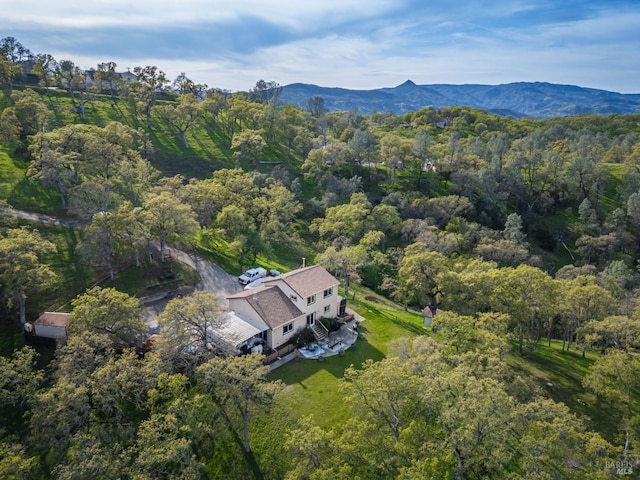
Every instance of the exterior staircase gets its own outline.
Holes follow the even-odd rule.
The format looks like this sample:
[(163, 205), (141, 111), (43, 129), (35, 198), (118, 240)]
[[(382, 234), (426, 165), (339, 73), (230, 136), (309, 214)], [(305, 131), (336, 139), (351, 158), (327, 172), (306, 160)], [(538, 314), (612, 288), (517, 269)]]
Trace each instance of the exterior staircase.
[(325, 341), (328, 337), (328, 333), (329, 333), (325, 326), (320, 322), (316, 320), (315, 324), (310, 327), (312, 331), (317, 342)]

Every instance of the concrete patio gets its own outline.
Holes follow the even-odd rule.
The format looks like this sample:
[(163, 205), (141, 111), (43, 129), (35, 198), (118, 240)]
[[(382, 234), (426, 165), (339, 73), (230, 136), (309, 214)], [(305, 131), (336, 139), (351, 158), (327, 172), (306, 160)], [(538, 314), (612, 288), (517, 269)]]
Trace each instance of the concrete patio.
[(322, 342), (313, 342), (304, 347), (298, 349), (301, 357), (308, 359), (316, 359), (329, 356), (336, 355), (350, 347), (356, 340), (358, 336), (357, 329), (357, 323), (355, 319), (342, 325), (338, 331), (334, 332), (330, 332), (328, 338)]
[(319, 360), (326, 357), (336, 355), (345, 350), (355, 343), (358, 337), (357, 326), (364, 319), (360, 316), (351, 312), (354, 316), (352, 320), (345, 322), (336, 332), (330, 332), (328, 338), (322, 342), (314, 342), (304, 347), (295, 350), (270, 364), (270, 370), (273, 370), (286, 363), (296, 358), (312, 359)]

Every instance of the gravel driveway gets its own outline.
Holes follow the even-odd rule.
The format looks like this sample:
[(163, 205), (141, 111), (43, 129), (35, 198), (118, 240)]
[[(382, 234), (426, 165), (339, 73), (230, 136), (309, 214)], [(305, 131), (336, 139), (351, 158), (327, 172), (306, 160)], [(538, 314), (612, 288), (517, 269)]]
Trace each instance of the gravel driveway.
[[(194, 268), (201, 276), (201, 281), (195, 286), (195, 290), (203, 290), (215, 293), (221, 308), (226, 311), (228, 307), (227, 296), (231, 295), (242, 290), (242, 286), (238, 283), (237, 276), (230, 275), (214, 263), (196, 256), (192, 256), (182, 251), (170, 247), (166, 247), (167, 252), (174, 258)], [(2, 206), (0, 210), (0, 215), (4, 215), (77, 229), (82, 229), (86, 227), (86, 222), (69, 219), (61, 219), (44, 214), (33, 213)], [(154, 333), (158, 331), (157, 316), (163, 311), (168, 300), (163, 298), (146, 304), (142, 309), (142, 314), (150, 328), (150, 332)]]
[[(227, 273), (217, 265), (205, 259), (170, 247), (166, 247), (167, 252), (173, 258), (194, 268), (201, 275), (201, 280), (195, 287), (196, 290), (202, 290), (214, 293), (221, 308), (226, 311), (228, 308), (228, 302), (227, 297), (244, 289), (238, 282), (238, 277)], [(142, 308), (142, 313), (151, 333), (157, 333), (158, 329), (157, 318), (159, 314), (163, 311), (169, 299), (162, 299), (148, 304)]]

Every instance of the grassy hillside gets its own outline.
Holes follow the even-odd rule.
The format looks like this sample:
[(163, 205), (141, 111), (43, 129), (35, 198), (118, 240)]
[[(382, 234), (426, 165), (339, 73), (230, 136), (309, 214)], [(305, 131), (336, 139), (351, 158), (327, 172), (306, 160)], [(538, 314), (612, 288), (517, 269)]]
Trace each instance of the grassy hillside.
[(21, 162), (11, 157), (7, 148), (3, 146), (0, 146), (0, 198), (5, 199), (9, 199), (17, 184), (24, 179), (25, 175), (26, 167), (23, 162)]
[[(203, 178), (209, 175), (213, 169), (234, 166), (230, 148), (231, 140), (219, 129), (214, 130), (211, 135), (201, 127), (196, 127), (188, 135), (191, 149), (184, 148), (180, 139), (174, 135), (167, 135), (164, 127), (156, 118), (152, 117), (151, 129), (147, 132), (154, 147), (153, 163), (165, 176), (171, 176), (179, 173), (187, 177)], [(53, 121), (52, 128), (75, 123), (85, 123), (103, 127), (110, 122), (115, 121), (136, 129), (146, 129), (144, 118), (135, 115), (134, 110), (128, 101), (120, 99), (114, 102), (110, 97), (105, 95), (91, 94), (85, 106), (85, 119), (83, 120), (66, 92), (59, 90), (54, 90), (45, 94), (42, 90), (36, 88), (52, 111)]]
[[(528, 238), (533, 254), (540, 255), (545, 269), (551, 271), (574, 262), (571, 254), (556, 241), (559, 237), (574, 254), (580, 229), (577, 211), (581, 195), (556, 192), (555, 198), (536, 197), (538, 188), (551, 190), (546, 177), (527, 177), (512, 166), (513, 179), (504, 178), (493, 187), (503, 196), (488, 194), (480, 180), (492, 169), (487, 160), (490, 142), (479, 124), (466, 112), (456, 118), (456, 135), (464, 135), (467, 149), (445, 173), (423, 171), (421, 165), (398, 172), (388, 164), (411, 149), (415, 127), (409, 122), (396, 129), (365, 119), (334, 118), (328, 129), (335, 135), (328, 142), (341, 143), (341, 149), (331, 154), (337, 159), (343, 154), (341, 166), (334, 166), (332, 156), (319, 158), (316, 172), (301, 181), (297, 199), (305, 200), (303, 213), (285, 226), (298, 233), (289, 244), (283, 242), (257, 253), (255, 265), (286, 271), (299, 267), (304, 256), (309, 264), (327, 245), (357, 244), (359, 238), (345, 239), (340, 232), (321, 243), (308, 224), (323, 217), (328, 207), (348, 203), (352, 193), (363, 191), (373, 206), (392, 193), (397, 197), (386, 205), (398, 205), (398, 223), (407, 219), (431, 223), (430, 238), (434, 244), (446, 232), (448, 219), (437, 229), (434, 218), (447, 218), (449, 205), (429, 205), (429, 200), (456, 196), (478, 202), (452, 232), (461, 239), (472, 222), (479, 228), (466, 236), (465, 242), (472, 244), (481, 227), (493, 226), (491, 233), (500, 238), (505, 216), (519, 208), (530, 216)], [(344, 402), (340, 381), (349, 365), (359, 366), (367, 359), (380, 360), (387, 354), (393, 339), (433, 333), (424, 327), (421, 315), (356, 285), (349, 305), (365, 318), (355, 348), (321, 362), (301, 359), (282, 366), (270, 376), (287, 385), (277, 399), (277, 413), (263, 416), (252, 426), (257, 458), (269, 457), (273, 438), (282, 437), (298, 418), (312, 414), (320, 426), (339, 428), (351, 414), (351, 407)], [(191, 147), (186, 149), (181, 139), (153, 117), (150, 129), (124, 98), (113, 102), (110, 97), (95, 95), (86, 104), (86, 119), (82, 119), (65, 91), (52, 91), (42, 95), (52, 112), (51, 128), (72, 123), (86, 123), (103, 126), (113, 120), (146, 132), (154, 148), (150, 160), (164, 177), (178, 175), (198, 179), (208, 178), (215, 169), (236, 167), (229, 128), (223, 128), (232, 112), (223, 112), (215, 126), (208, 132), (201, 124), (186, 134)], [(617, 413), (583, 388), (581, 382), (598, 355), (590, 351), (585, 360), (576, 352), (563, 352), (556, 341), (549, 347), (542, 345), (525, 355), (508, 354), (508, 364), (525, 375), (556, 401), (564, 402), (591, 425), (611, 440), (617, 427), (610, 419)], [(55, 227), (38, 226), (43, 235), (58, 246), (58, 254), (47, 259), (60, 278), (54, 289), (29, 301), (30, 315), (66, 303), (95, 280), (97, 276), (80, 262), (75, 250), (83, 233)], [(0, 150), (0, 198), (16, 208), (63, 215), (57, 193), (26, 177), (28, 161), (4, 146)], [(630, 169), (623, 162), (600, 165), (596, 208), (602, 222), (609, 212), (625, 206), (622, 185), (629, 180)], [(240, 163), (246, 171), (268, 172), (274, 168), (261, 162), (283, 162), (293, 178), (302, 179), (301, 158), (289, 150), (283, 137), (274, 136), (258, 158)], [(239, 274), (242, 268), (236, 251), (215, 231), (220, 225), (212, 225), (206, 238), (198, 238), (199, 253), (233, 274)], [(386, 159), (381, 149), (371, 154), (379, 164), (365, 167), (352, 158), (354, 132), (359, 128), (369, 128), (379, 145), (387, 132)], [(454, 147), (463, 150), (462, 141), (450, 132), (431, 125), (423, 128), (431, 134), (432, 155), (439, 158), (444, 169), (452, 161)], [(386, 252), (377, 245), (366, 247), (385, 257), (387, 270), (396, 270), (405, 246), (421, 237), (401, 234), (402, 223), (389, 238)], [(118, 286), (127, 292), (142, 295), (154, 274), (130, 269), (118, 276)], [(317, 125), (295, 125), (307, 147), (321, 151)], [(533, 120), (526, 123), (503, 119), (504, 130), (533, 130)], [(254, 116), (233, 124), (238, 129), (259, 123), (261, 109), (255, 106)], [(451, 246), (450, 256), (471, 254), (462, 243)], [(31, 223), (2, 219), (1, 229)], [(17, 337), (10, 333), (2, 347), (12, 349)], [(539, 199), (548, 202), (548, 210), (534, 211)], [(362, 230), (378, 228), (377, 224), (363, 223)], [(497, 190), (513, 180), (513, 190)], [(471, 149), (472, 140), (486, 142)], [(354, 190), (348, 190), (345, 184), (353, 180)], [(519, 139), (514, 132), (512, 140), (516, 146)], [(640, 408), (640, 396), (636, 395), (636, 406)], [(417, 160), (409, 155), (407, 163)], [(541, 130), (549, 125), (539, 124)]]
[(0, 216), (0, 233), (9, 228), (19, 228), (24, 226), (29, 229), (37, 229), (43, 237), (52, 242), (57, 247), (57, 253), (47, 256), (44, 260), (56, 274), (57, 278), (54, 287), (45, 292), (41, 292), (30, 297), (27, 304), (28, 313), (32, 316), (48, 308), (55, 308), (80, 293), (93, 281), (94, 275), (80, 260), (76, 252), (76, 247), (82, 239), (82, 232), (74, 229), (56, 226), (9, 217)]

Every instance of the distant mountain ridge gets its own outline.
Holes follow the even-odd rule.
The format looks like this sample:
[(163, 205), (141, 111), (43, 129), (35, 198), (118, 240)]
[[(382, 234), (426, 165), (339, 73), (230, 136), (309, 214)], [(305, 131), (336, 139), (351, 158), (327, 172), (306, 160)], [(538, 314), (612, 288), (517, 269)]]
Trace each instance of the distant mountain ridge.
[(317, 96), (323, 98), (325, 107), (329, 111), (341, 111), (355, 109), (364, 114), (375, 112), (388, 112), (400, 114), (428, 107), (468, 106), (485, 110), (501, 115), (516, 117), (547, 118), (580, 114), (617, 114), (640, 113), (640, 94), (623, 94), (602, 90), (569, 85), (564, 85), (541, 82), (520, 82), (497, 85), (465, 84), (460, 85), (448, 84), (416, 85), (411, 79), (395, 87), (366, 90), (352, 90), (341, 88), (331, 88), (299, 83), (283, 86), (280, 99), (306, 108), (308, 99)]

